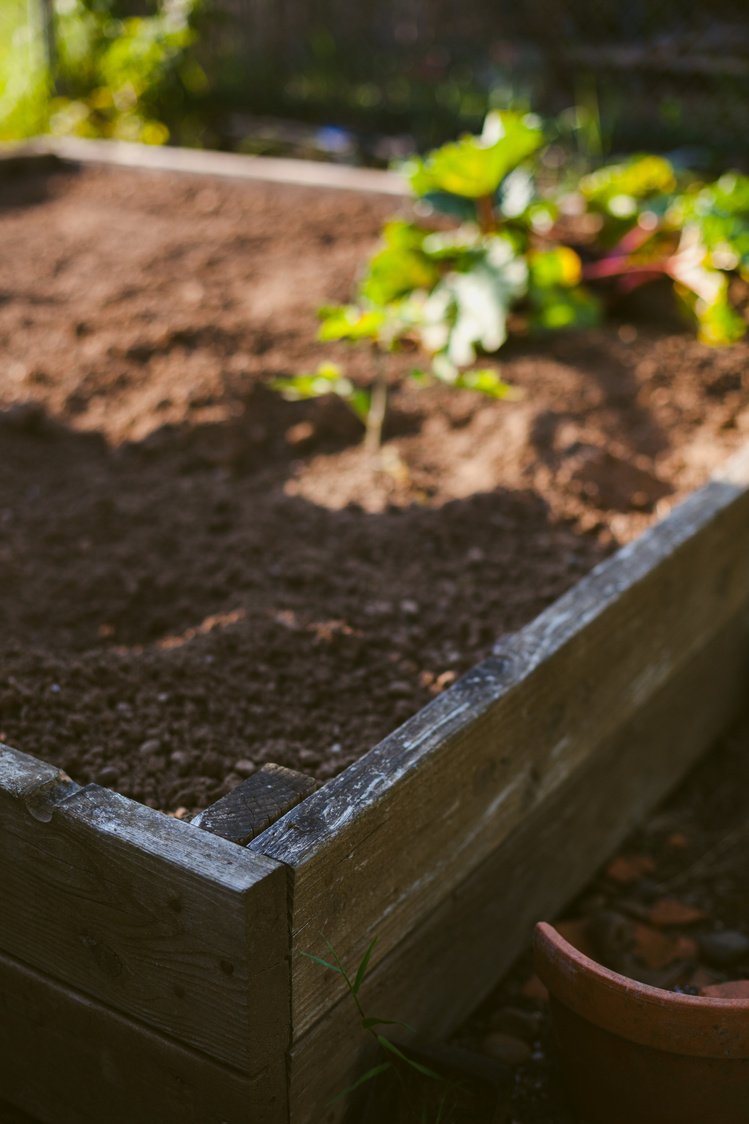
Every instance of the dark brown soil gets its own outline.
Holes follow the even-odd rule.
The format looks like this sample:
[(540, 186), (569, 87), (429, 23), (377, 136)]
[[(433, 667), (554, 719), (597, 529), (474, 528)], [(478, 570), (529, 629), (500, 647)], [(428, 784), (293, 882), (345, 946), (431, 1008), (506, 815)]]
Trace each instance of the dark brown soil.
[(88, 169), (0, 184), (0, 738), (59, 765), (81, 782), (95, 780), (170, 811), (203, 807), (267, 759), (299, 768), (324, 781), (356, 758), (488, 652), (496, 637), (522, 626), (620, 542), (629, 539), (696, 485), (749, 432), (749, 346), (711, 351), (665, 317), (657, 291), (619, 322), (584, 335), (514, 340), (503, 353), (503, 375), (525, 393), (515, 402), (493, 402), (472, 393), (400, 385), (414, 356), (395, 358), (385, 448), (377, 471), (360, 448), (361, 428), (338, 400), (288, 404), (267, 388), (268, 379), (337, 359), (365, 378), (367, 356), (315, 343), (317, 305), (348, 298), (357, 269), (372, 247), (393, 199), (143, 172)]

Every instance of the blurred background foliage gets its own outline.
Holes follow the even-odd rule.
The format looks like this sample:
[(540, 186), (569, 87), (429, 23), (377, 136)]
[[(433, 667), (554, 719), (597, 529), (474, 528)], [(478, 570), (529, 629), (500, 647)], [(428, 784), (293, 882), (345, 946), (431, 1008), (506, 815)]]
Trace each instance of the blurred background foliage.
[(465, 130), (476, 132), (489, 108), (530, 108), (557, 121), (562, 148), (571, 137), (576, 156), (593, 164), (610, 154), (647, 150), (676, 153), (676, 162), (715, 168), (747, 161), (743, 139), (749, 126), (749, 10), (744, 0), (530, 0), (372, 0), (367, 5), (333, 0), (0, 0), (0, 138), (9, 139), (44, 131), (115, 137), (381, 165), (437, 145)]
[(185, 111), (188, 93), (200, 93), (208, 84), (201, 66), (186, 53), (198, 40), (199, 7), (196, 0), (170, 0), (157, 11), (138, 12), (137, 5), (110, 0), (3, 0), (2, 49), (0, 56), (0, 140), (11, 140), (46, 132), (87, 137), (103, 137), (157, 144), (169, 141), (172, 121), (178, 124)]

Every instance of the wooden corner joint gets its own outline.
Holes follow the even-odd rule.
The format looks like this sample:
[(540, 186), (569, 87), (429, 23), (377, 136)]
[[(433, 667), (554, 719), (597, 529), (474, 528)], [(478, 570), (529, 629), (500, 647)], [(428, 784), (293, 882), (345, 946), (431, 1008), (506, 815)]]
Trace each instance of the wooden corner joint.
[(313, 792), (318, 787), (314, 778), (274, 763), (268, 763), (192, 820), (192, 825), (241, 845), (245, 845)]
[(38, 821), (47, 823), (51, 821), (54, 807), (80, 790), (80, 786), (60, 770), (58, 776), (29, 786), (20, 793), (20, 798), (31, 816)]

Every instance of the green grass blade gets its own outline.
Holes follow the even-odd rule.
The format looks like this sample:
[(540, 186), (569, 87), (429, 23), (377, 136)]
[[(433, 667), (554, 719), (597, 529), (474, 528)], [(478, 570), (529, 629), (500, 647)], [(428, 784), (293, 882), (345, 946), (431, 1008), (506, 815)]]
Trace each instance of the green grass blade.
[(332, 945), (322, 932), (320, 930), (320, 935), (322, 936), (329, 948), (338, 966), (338, 969), (343, 976), (349, 989), (354, 994), (355, 994), (353, 986), (342, 965)]
[(345, 1089), (334, 1098), (325, 1106), (326, 1108), (333, 1104), (344, 1096), (352, 1092), (367, 1081), (373, 1078), (379, 1074), (391, 1068), (391, 1062), (385, 1062), (378, 1065), (369, 1070), (352, 1085)]
[(319, 964), (336, 972), (342, 972), (342, 967), (333, 965), (326, 961), (320, 958), (306, 952), (300, 954), (318, 963)]
[(427, 1067), (409, 1058), (404, 1054), (391, 1042), (383, 1036), (378, 1035), (377, 1040), (383, 1048), (390, 1051), (411, 1067), (424, 1075), (439, 1081), (444, 1081), (445, 1079), (435, 1072)]
[(377, 935), (368, 948), (359, 966), (353, 986), (353, 993), (357, 994), (365, 976), (370, 960), (373, 949), (377, 941)]
[(374, 1017), (368, 1017), (361, 1020), (363, 1029), (367, 1030), (377, 1025), (398, 1025), (415, 1032), (415, 1028), (408, 1024), (399, 1020), (393, 1020)]

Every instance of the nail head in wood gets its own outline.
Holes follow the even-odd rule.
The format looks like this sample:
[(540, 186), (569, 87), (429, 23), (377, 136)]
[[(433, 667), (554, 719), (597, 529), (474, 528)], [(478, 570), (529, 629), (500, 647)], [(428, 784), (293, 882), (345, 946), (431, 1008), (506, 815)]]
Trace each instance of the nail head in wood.
[(268, 763), (222, 798), (201, 813), (192, 821), (193, 825), (241, 845), (245, 845), (316, 789), (316, 783), (313, 778), (274, 763)]

